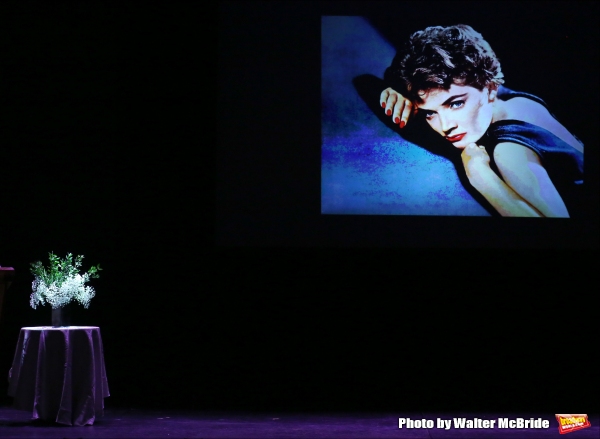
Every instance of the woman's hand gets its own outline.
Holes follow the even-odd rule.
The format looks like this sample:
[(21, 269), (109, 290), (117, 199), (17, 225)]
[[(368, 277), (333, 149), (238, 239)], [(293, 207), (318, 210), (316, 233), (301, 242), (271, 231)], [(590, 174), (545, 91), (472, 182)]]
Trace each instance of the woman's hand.
[(489, 164), (490, 158), (487, 152), (483, 146), (479, 146), (475, 143), (469, 143), (463, 150), (461, 154), (462, 161), (469, 181), (473, 184), (478, 182), (482, 177), (490, 168)]
[(392, 116), (394, 123), (398, 124), (402, 129), (406, 124), (410, 116), (414, 111), (412, 102), (407, 99), (402, 95), (391, 88), (387, 88), (381, 93), (380, 100), (380, 104), (388, 116)]

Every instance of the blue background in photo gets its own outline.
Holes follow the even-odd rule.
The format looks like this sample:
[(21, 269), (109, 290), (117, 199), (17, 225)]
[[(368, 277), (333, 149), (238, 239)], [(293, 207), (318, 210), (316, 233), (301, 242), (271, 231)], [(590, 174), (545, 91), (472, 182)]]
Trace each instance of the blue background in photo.
[(465, 189), (458, 177), (454, 164), (446, 158), (432, 153), (406, 140), (382, 123), (359, 95), (352, 81), (359, 75), (369, 74), (381, 78), (395, 55), (395, 50), (363, 17), (341, 16), (322, 16), (322, 142), (321, 213), (328, 214), (428, 215), (484, 216), (490, 215)]

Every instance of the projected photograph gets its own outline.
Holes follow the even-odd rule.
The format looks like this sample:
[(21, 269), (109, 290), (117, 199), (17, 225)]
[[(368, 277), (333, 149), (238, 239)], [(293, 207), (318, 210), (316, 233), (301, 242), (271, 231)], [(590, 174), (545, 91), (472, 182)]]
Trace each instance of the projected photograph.
[(494, 42), (469, 22), (441, 26), (433, 23), (407, 35), (402, 44), (392, 45), (367, 18), (356, 16), (322, 16), (321, 21), (321, 214), (367, 215), (478, 216), (569, 218), (581, 216), (584, 181), (584, 145), (575, 132), (561, 122), (544, 97), (511, 85), (511, 78), (503, 74), (503, 61), (511, 53), (495, 53)]

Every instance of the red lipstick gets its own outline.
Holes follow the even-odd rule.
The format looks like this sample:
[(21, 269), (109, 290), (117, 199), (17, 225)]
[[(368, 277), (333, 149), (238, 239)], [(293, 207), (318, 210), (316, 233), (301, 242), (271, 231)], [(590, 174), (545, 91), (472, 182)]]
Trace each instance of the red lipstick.
[(453, 136), (448, 137), (450, 136), (445, 137), (448, 138), (446, 139), (453, 143), (458, 141), (462, 140), (462, 139), (466, 134), (467, 133), (463, 133)]

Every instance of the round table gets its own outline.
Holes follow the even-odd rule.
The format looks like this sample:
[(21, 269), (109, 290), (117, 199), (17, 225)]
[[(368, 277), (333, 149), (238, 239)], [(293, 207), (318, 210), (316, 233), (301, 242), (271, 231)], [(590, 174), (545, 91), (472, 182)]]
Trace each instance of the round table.
[(8, 395), (14, 397), (14, 408), (33, 412), (33, 419), (48, 420), (67, 425), (93, 425), (96, 416), (103, 416), (104, 398), (109, 396), (100, 329), (94, 326), (78, 326), (58, 327), (45, 326), (41, 327), (25, 327), (21, 329), (9, 377)]

